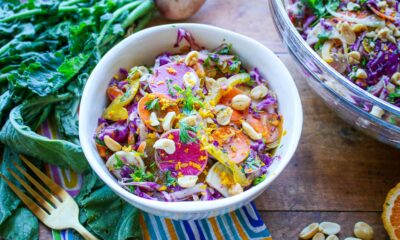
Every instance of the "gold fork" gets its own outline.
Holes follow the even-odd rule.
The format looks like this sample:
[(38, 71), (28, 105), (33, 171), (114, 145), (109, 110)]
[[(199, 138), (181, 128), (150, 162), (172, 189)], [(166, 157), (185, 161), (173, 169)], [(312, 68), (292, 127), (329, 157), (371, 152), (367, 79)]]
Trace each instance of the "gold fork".
[(79, 210), (78, 206), (72, 197), (63, 189), (31, 163), (26, 157), (20, 155), (20, 157), (23, 161), (48, 188), (48, 190), (44, 187), (36, 180), (19, 166), (15, 163), (13, 163), (20, 173), (25, 176), (28, 181), (35, 186), (35, 188), (42, 194), (40, 194), (22, 179), (12, 170), (8, 168), (9, 173), (17, 180), (36, 201), (35, 202), (23, 192), (14, 184), (7, 179), (4, 175), (0, 174), (0, 177), (2, 177), (13, 191), (32, 212), (40, 221), (50, 228), (60, 230), (70, 228), (74, 229), (82, 235), (85, 239), (94, 240), (98, 239), (81, 225), (78, 219), (79, 214)]

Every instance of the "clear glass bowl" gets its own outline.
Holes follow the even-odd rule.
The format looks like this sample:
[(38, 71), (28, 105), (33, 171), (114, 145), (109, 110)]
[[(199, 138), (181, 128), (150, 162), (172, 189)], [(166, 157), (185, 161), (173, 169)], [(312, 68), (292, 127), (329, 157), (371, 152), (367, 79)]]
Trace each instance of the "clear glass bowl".
[[(384, 101), (363, 90), (348, 80), (320, 58), (308, 44), (303, 39), (291, 22), (287, 14), (285, 4), (286, 0), (270, 0), (269, 2), (273, 17), (274, 23), (284, 42), (288, 47), (291, 53), (303, 70), (309, 85), (327, 104), (332, 109), (344, 120), (356, 128), (368, 135), (384, 143), (400, 148), (400, 108)], [(372, 106), (380, 107), (384, 112), (383, 118), (379, 118), (373, 115), (369, 112)]]

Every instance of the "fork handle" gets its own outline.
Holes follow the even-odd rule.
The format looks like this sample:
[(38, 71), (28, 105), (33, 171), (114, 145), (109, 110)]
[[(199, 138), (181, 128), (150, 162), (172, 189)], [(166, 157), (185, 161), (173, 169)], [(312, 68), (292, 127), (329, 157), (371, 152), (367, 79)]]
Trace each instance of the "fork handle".
[(91, 233), (84, 227), (79, 223), (76, 223), (74, 227), (72, 228), (74, 229), (83, 237), (84, 237), (85, 240), (98, 240), (98, 238), (96, 237)]

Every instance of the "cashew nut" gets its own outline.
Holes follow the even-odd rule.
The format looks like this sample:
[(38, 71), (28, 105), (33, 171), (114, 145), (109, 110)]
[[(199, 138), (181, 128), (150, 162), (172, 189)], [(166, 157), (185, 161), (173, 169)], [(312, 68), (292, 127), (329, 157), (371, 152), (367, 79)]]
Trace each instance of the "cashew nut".
[(384, 116), (385, 111), (379, 107), (375, 105), (374, 105), (371, 110), (370, 113), (375, 116), (379, 118), (382, 118), (383, 114)]
[(175, 151), (176, 150), (175, 143), (173, 140), (164, 138), (160, 138), (162, 139), (159, 139), (154, 143), (153, 148), (158, 149), (164, 150), (167, 154), (173, 154)]
[(155, 112), (151, 112), (149, 122), (151, 126), (156, 126), (160, 125), (160, 123)]
[[(217, 111), (216, 115), (216, 119), (218, 123), (219, 124), (223, 126), (228, 125), (230, 122), (231, 117), (233, 113), (233, 110), (229, 107), (224, 106), (218, 110)], [(221, 105), (217, 105), (217, 107), (219, 106)]]
[(250, 124), (245, 121), (242, 121), (242, 126), (244, 133), (248, 136), (253, 140), (258, 140), (262, 138), (262, 134), (257, 132)]
[(198, 51), (192, 51), (188, 53), (185, 58), (184, 63), (188, 66), (190, 66), (196, 63), (198, 59), (199, 53)]
[(163, 130), (166, 131), (170, 130), (172, 127), (173, 122), (176, 116), (176, 114), (173, 110), (172, 112), (168, 112), (165, 116), (162, 124)]
[(188, 188), (193, 187), (196, 183), (198, 179), (198, 176), (194, 175), (183, 175), (185, 176), (178, 177), (177, 180), (178, 185), (184, 188)]
[(105, 136), (104, 137), (104, 142), (107, 147), (112, 151), (115, 152), (121, 150), (122, 146), (117, 142), (113, 139), (107, 135)]
[(231, 105), (234, 109), (239, 110), (244, 110), (249, 107), (251, 100), (249, 96), (242, 94), (240, 94), (233, 97)]
[(260, 99), (265, 97), (268, 93), (268, 89), (265, 85), (261, 84), (262, 85), (259, 85), (253, 88), (250, 93), (251, 98), (256, 99)]
[(197, 84), (198, 80), (198, 79), (197, 75), (193, 72), (189, 71), (190, 72), (186, 72), (183, 76), (183, 81), (186, 88), (190, 88), (191, 89)]

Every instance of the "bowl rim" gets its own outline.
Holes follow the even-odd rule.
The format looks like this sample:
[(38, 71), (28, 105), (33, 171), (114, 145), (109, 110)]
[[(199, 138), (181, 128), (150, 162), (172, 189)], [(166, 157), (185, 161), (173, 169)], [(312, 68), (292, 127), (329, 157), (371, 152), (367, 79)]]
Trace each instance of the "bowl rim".
[[(314, 60), (313, 63), (315, 63), (325, 71), (335, 78), (339, 82), (348, 89), (356, 95), (368, 100), (373, 104), (395, 115), (400, 116), (400, 108), (379, 98), (364, 90), (360, 88), (351, 82), (343, 75), (338, 72), (321, 58), (306, 42), (296, 29), (290, 20), (282, 0), (270, 0), (270, 5), (273, 13), (273, 9), (277, 10), (280, 17), (284, 19), (284, 27), (288, 29), (287, 33), (295, 37), (296, 43), (300, 43), (300, 47), (307, 49), (306, 54)], [(400, 126), (395, 125), (388, 122), (371, 114), (367, 111), (363, 111), (371, 118), (379, 122), (385, 126), (397, 132), (400, 132)], [(351, 104), (352, 106), (355, 104)], [(340, 97), (342, 99), (344, 98)]]
[[(204, 212), (221, 208), (227, 208), (236, 206), (240, 203), (258, 196), (268, 185), (274, 181), (292, 159), (299, 142), (301, 134), (303, 122), (303, 111), (298, 90), (290, 73), (286, 67), (272, 51), (257, 41), (246, 36), (236, 33), (232, 31), (209, 25), (193, 23), (175, 23), (173, 24), (166, 24), (148, 28), (131, 35), (120, 42), (107, 52), (92, 71), (86, 84), (83, 93), (80, 105), (79, 126), (79, 136), (83, 151), (91, 167), (98, 176), (104, 182), (116, 193), (128, 202), (133, 202), (146, 209), (155, 209), (160, 211), (176, 213), (195, 213)], [(84, 112), (90, 108), (90, 101), (85, 97), (89, 94), (91, 87), (95, 85), (95, 79), (94, 75), (101, 71), (101, 67), (106, 60), (111, 57), (111, 53), (117, 49), (124, 49), (127, 44), (143, 35), (157, 34), (158, 31), (168, 31), (171, 29), (181, 28), (191, 29), (196, 28), (208, 30), (218, 31), (235, 38), (239, 38), (244, 40), (255, 47), (261, 50), (260, 52), (267, 52), (276, 62), (275, 64), (280, 66), (288, 78), (289, 87), (293, 89), (293, 100), (295, 104), (292, 109), (295, 118), (292, 137), (287, 140), (288, 150), (281, 155), (279, 161), (285, 161), (277, 166), (273, 173), (258, 185), (254, 186), (240, 194), (231, 197), (209, 201), (192, 201), (170, 202), (165, 202), (145, 199), (135, 195), (122, 188), (113, 178), (107, 175), (103, 175), (103, 170), (96, 160), (96, 156), (89, 151), (92, 146), (92, 136), (85, 134), (86, 123), (84, 119), (89, 116)]]

